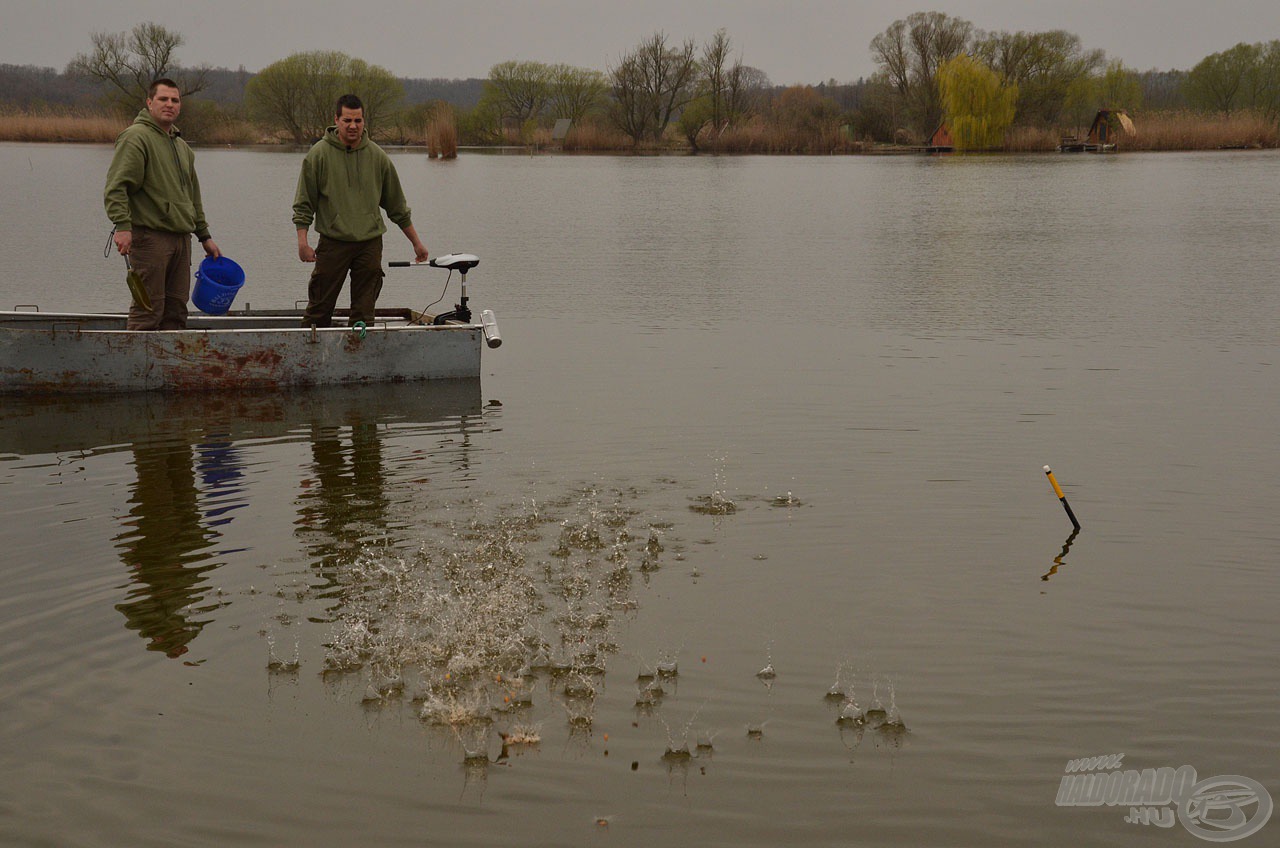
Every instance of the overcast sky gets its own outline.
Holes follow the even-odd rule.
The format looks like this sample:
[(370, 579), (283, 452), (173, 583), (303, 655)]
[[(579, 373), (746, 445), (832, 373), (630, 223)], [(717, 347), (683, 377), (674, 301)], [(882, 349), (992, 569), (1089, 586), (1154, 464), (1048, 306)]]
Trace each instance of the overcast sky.
[(895, 20), (915, 11), (941, 11), (967, 20), (983, 30), (1034, 31), (1065, 29), (1080, 36), (1086, 48), (1100, 48), (1134, 69), (1188, 69), (1205, 56), (1240, 43), (1280, 39), (1280, 0), (944, 0), (918, 3), (877, 0), (453, 0), (359, 0), (341, 3), (321, 0), (0, 0), (0, 63), (40, 65), (62, 69), (75, 54), (88, 49), (90, 32), (121, 32), (140, 22), (153, 21), (184, 34), (188, 43), (178, 52), (180, 62), (257, 70), (294, 52), (332, 48), (383, 66), (400, 77), (483, 78), (493, 64), (514, 58), (606, 69), (647, 36), (661, 29), (675, 42), (691, 37), (701, 44), (719, 28), (725, 28), (745, 63), (761, 69), (777, 84), (850, 81), (874, 72), (868, 42)]

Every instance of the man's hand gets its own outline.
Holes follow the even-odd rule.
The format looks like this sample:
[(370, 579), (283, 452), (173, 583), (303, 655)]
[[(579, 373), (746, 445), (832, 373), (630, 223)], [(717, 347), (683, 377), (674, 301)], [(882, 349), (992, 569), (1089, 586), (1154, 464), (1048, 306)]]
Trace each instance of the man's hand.
[(132, 242), (132, 235), (131, 231), (116, 231), (113, 237), (113, 241), (120, 255), (127, 256), (130, 254)]
[(222, 255), (220, 250), (216, 243), (211, 238), (201, 242), (201, 244), (207, 256), (212, 257), (219, 257)]
[(314, 263), (316, 260), (316, 255), (314, 249), (310, 247), (307, 237), (307, 228), (298, 228), (296, 231), (297, 238), (298, 254), (300, 261), (307, 263)]
[(428, 261), (429, 257), (428, 250), (421, 241), (414, 227), (410, 225), (401, 229), (402, 231), (411, 244), (415, 252), (415, 263), (422, 263)]

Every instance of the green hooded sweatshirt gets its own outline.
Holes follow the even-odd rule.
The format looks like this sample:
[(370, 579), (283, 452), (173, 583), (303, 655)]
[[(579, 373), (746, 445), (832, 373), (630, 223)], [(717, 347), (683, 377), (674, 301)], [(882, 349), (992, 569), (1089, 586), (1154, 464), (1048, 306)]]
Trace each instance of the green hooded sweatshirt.
[(106, 214), (119, 231), (130, 231), (136, 226), (174, 233), (195, 233), (202, 241), (210, 236), (202, 205), (199, 185), (194, 166), (194, 155), (176, 128), (167, 134), (144, 108), (117, 139), (113, 159), (108, 171), (104, 193)]
[(390, 220), (402, 229), (411, 226), (411, 213), (394, 166), (387, 154), (369, 139), (366, 131), (354, 147), (349, 148), (339, 139), (336, 126), (329, 126), (324, 137), (309, 150), (303, 162), (293, 207), (293, 221), (297, 229), (307, 229), (314, 222), (316, 231), (329, 238), (350, 242), (366, 241), (380, 236), (387, 230), (380, 209), (385, 209)]

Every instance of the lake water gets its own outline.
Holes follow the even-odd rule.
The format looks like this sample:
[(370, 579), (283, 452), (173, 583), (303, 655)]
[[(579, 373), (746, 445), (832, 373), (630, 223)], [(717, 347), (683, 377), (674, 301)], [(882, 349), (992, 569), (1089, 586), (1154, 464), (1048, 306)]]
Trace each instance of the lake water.
[[(1266, 152), (1161, 155), (902, 158), (658, 158), (464, 155), (453, 163), (400, 152), (395, 159), (427, 247), (482, 257), (468, 281), (473, 306), (496, 310), (506, 344), (485, 355), (480, 382), (239, 396), (0, 401), (0, 502), (5, 590), (0, 601), (0, 843), (19, 845), (1190, 845), (1189, 827), (1128, 824), (1134, 804), (1059, 805), (1069, 760), (1123, 753), (1122, 770), (1193, 767), (1200, 778), (1243, 775), (1280, 797), (1280, 593), (1276, 422), (1280, 413), (1280, 153)], [(127, 304), (120, 258), (105, 258), (101, 188), (109, 147), (0, 145), (0, 305), (115, 311)], [(249, 276), (237, 302), (276, 308), (306, 297), (289, 211), (301, 153), (199, 149), (197, 157), (212, 233)], [(443, 293), (442, 271), (390, 270), (381, 303), (424, 308)], [(1073, 530), (1041, 468), (1051, 464), (1083, 529)], [(410, 258), (407, 240), (390, 233), (386, 258)], [(1276, 844), (1277, 820), (1242, 844)]]

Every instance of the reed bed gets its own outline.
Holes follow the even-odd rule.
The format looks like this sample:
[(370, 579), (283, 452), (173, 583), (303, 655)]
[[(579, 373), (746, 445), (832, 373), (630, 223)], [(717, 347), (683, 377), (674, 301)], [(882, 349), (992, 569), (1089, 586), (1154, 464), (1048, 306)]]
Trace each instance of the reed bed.
[(1254, 112), (1242, 112), (1220, 115), (1177, 111), (1166, 112), (1140, 113), (1134, 116), (1137, 132), (1136, 138), (1121, 138), (1120, 149), (1150, 151), (1275, 148), (1280, 146), (1280, 127), (1275, 120)]
[(1011, 128), (1006, 134), (1004, 148), (1006, 152), (1048, 152), (1056, 150), (1063, 133), (1052, 129), (1022, 126)]
[[(0, 111), (0, 141), (31, 142), (114, 143), (117, 137), (132, 121), (133, 117), (119, 117), (108, 113), (66, 110), (15, 111)], [(261, 132), (250, 123), (238, 119), (219, 116), (209, 117), (198, 113), (189, 121), (178, 125), (186, 131), (183, 136), (192, 144), (209, 145), (252, 144), (263, 140)]]
[[(1118, 149), (1122, 151), (1173, 151), (1235, 149), (1256, 149), (1280, 147), (1280, 127), (1275, 120), (1259, 113), (1245, 112), (1217, 115), (1186, 111), (1163, 111), (1159, 112), (1139, 112), (1132, 115), (1138, 133), (1131, 137), (1121, 134), (1118, 138)], [(1014, 127), (1006, 135), (1005, 150), (1009, 152), (1055, 151), (1064, 132), (1048, 128)], [(1083, 140), (1087, 128), (1081, 128), (1074, 133)]]
[(870, 149), (870, 144), (853, 138), (836, 126), (826, 127), (816, 131), (785, 127), (756, 120), (745, 124), (727, 127), (717, 133), (705, 132), (699, 138), (699, 149), (714, 153), (737, 154), (789, 154), (818, 155), (859, 153)]
[(425, 135), (429, 158), (453, 159), (457, 158), (459, 133), (457, 127), (456, 115), (451, 107), (446, 106), (437, 110), (427, 125)]
[(562, 145), (562, 150), (581, 152), (602, 152), (631, 150), (634, 146), (630, 138), (617, 130), (598, 124), (589, 122), (574, 125), (567, 134)]
[(106, 114), (48, 110), (35, 112), (9, 111), (0, 112), (0, 141), (43, 142), (113, 142), (130, 121)]

